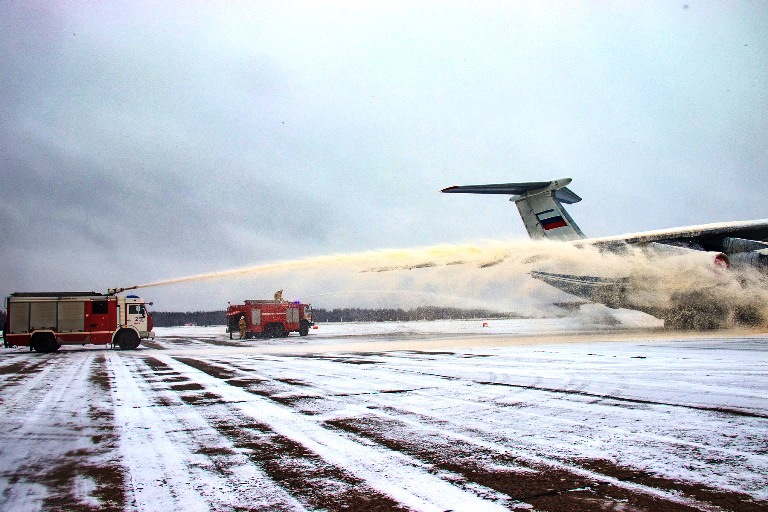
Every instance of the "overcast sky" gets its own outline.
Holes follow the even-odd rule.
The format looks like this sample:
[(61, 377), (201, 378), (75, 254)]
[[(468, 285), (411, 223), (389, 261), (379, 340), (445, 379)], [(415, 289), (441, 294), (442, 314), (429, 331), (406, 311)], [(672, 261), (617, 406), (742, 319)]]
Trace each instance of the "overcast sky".
[[(689, 1), (671, 2), (127, 2), (0, 2), (0, 293), (65, 289), (97, 290), (274, 261), (343, 252), (527, 237), (515, 208), (504, 196), (440, 195), (444, 186), (573, 178), (571, 188), (585, 199), (568, 209), (587, 235), (598, 236), (690, 224), (768, 217), (768, 5), (763, 2)], [(148, 290), (143, 294), (156, 300), (156, 309), (209, 309), (218, 305), (200, 302), (200, 295)], [(222, 298), (228, 283), (210, 283)]]

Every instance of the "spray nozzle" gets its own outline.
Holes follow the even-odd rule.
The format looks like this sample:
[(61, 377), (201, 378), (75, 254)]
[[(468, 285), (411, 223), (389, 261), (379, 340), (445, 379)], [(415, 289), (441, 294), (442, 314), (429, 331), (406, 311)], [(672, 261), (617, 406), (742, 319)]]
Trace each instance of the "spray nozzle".
[(112, 288), (108, 289), (108, 295), (115, 295), (124, 291), (135, 289), (139, 287), (138, 285), (136, 286), (124, 287), (116, 288)]

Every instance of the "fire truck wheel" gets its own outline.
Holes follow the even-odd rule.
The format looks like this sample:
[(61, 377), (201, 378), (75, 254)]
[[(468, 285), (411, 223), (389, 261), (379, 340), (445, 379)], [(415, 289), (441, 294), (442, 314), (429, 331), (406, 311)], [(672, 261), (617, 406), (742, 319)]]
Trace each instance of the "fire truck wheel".
[(300, 336), (307, 336), (309, 332), (309, 325), (306, 321), (302, 321), (300, 325), (300, 327), (299, 332)]
[(119, 333), (116, 340), (116, 344), (120, 347), (121, 350), (132, 350), (137, 348), (140, 342), (138, 335), (132, 330), (124, 330)]
[(55, 337), (50, 333), (43, 334), (37, 334), (33, 341), (34, 350), (39, 353), (49, 353), (57, 350), (57, 346)]

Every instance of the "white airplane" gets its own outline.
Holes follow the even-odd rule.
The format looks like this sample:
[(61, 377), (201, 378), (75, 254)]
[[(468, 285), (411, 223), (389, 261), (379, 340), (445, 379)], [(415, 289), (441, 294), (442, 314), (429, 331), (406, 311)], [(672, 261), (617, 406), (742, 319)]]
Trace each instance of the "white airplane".
[[(710, 267), (734, 271), (722, 280), (697, 287), (685, 286), (675, 290), (675, 278), (662, 283), (652, 280), (647, 271), (619, 277), (607, 277), (532, 271), (531, 276), (561, 290), (592, 302), (602, 303), (610, 307), (641, 310), (665, 320), (665, 325), (672, 328), (703, 329), (726, 327), (735, 323), (753, 325), (764, 323), (767, 319), (764, 310), (768, 310), (765, 282), (760, 276), (768, 276), (768, 219), (700, 225), (600, 238), (587, 238), (562, 205), (581, 201), (580, 197), (567, 188), (572, 179), (563, 179), (541, 182), (456, 186), (443, 189), (443, 193), (499, 194), (512, 196), (530, 237), (573, 243), (578, 247), (593, 246), (602, 252), (614, 254), (641, 254), (653, 264), (671, 256), (687, 258)], [(650, 286), (664, 287), (668, 293), (663, 301), (648, 300)], [(596, 260), (589, 274), (600, 274), (600, 262)], [(741, 284), (735, 293), (731, 285), (735, 282)]]

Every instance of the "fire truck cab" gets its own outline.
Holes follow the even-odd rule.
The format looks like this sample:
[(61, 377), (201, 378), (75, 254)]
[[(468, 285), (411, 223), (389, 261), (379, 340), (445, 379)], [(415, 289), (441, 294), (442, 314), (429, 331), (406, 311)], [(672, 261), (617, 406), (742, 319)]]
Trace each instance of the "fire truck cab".
[(145, 301), (134, 295), (122, 296), (92, 292), (46, 292), (36, 293), (16, 292), (6, 298), (7, 317), (3, 332), (4, 347), (25, 346), (38, 352), (55, 352), (63, 345), (116, 345), (122, 349), (134, 349), (139, 346), (141, 339), (154, 338), (152, 316), (147, 312)]

